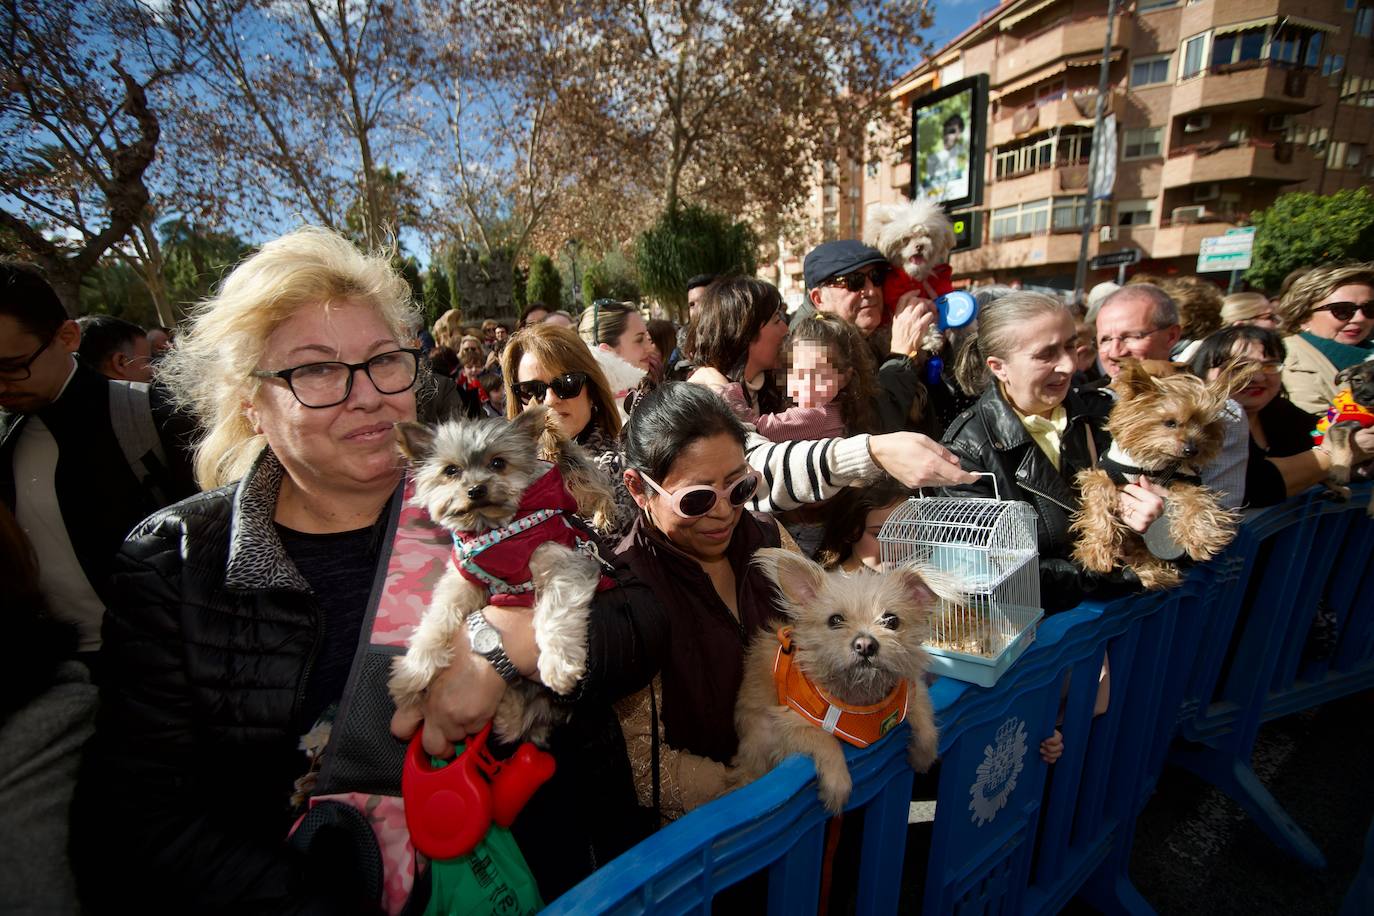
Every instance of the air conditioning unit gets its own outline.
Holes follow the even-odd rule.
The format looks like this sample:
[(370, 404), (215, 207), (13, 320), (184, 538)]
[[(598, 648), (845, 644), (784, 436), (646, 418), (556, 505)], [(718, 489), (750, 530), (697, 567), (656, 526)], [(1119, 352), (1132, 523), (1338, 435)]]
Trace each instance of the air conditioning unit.
[(1207, 208), (1200, 206), (1175, 207), (1171, 213), (1171, 221), (1175, 223), (1194, 223), (1210, 217), (1212, 214)]
[(1218, 199), (1221, 193), (1220, 185), (1217, 181), (1196, 185), (1193, 190), (1193, 200), (1197, 203)]
[(1192, 133), (1202, 131), (1208, 129), (1211, 125), (1211, 114), (1195, 114), (1185, 118), (1183, 129), (1185, 133)]
[(1115, 241), (1117, 237), (1117, 232), (1116, 227), (1109, 225), (1102, 225), (1099, 230), (1099, 243), (1103, 244)]
[(1292, 115), (1288, 114), (1271, 114), (1266, 117), (1265, 126), (1265, 131), (1278, 133), (1285, 131), (1292, 127), (1294, 120)]

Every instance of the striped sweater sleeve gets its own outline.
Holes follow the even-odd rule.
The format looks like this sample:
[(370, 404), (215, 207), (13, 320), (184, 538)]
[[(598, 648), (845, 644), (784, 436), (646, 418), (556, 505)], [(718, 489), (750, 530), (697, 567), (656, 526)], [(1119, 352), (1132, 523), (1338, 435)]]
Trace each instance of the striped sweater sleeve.
[(745, 448), (747, 462), (762, 475), (763, 484), (750, 506), (757, 511), (784, 511), (829, 498), (854, 481), (876, 473), (879, 469), (869, 453), (867, 435), (804, 441), (772, 442), (751, 429)]

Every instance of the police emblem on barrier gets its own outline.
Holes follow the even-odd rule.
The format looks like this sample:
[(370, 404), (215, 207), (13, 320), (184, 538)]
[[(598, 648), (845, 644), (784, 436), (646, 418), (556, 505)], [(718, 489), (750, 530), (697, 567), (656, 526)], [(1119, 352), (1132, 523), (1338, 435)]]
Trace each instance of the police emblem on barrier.
[(1010, 717), (996, 730), (995, 745), (985, 745), (983, 762), (977, 767), (975, 781), (970, 788), (971, 801), (969, 805), (974, 823), (980, 827), (992, 821), (1006, 803), (1016, 786), (1019, 775), (1023, 769), (1027, 746), (1025, 723), (1017, 717)]

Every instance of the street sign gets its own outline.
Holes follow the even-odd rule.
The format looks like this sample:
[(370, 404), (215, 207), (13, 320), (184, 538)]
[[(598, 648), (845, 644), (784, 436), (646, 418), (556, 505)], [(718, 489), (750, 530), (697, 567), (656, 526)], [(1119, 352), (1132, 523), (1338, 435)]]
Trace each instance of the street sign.
[(1098, 270), (1113, 267), (1138, 263), (1143, 256), (1139, 248), (1129, 248), (1118, 251), (1099, 255), (1090, 260), (1089, 267), (1094, 270)]
[(1196, 269), (1197, 273), (1234, 271), (1244, 270), (1251, 265), (1255, 231), (1255, 227), (1244, 227), (1227, 230), (1223, 235), (1202, 239)]

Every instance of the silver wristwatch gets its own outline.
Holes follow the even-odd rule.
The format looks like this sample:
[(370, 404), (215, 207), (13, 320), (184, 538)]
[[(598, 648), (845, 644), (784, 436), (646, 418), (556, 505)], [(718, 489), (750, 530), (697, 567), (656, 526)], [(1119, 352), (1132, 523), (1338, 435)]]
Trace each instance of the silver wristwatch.
[(499, 631), (492, 627), (481, 612), (477, 611), (468, 616), (466, 621), (468, 634), (472, 651), (488, 660), (506, 683), (514, 683), (520, 678), (520, 674), (505, 652)]

